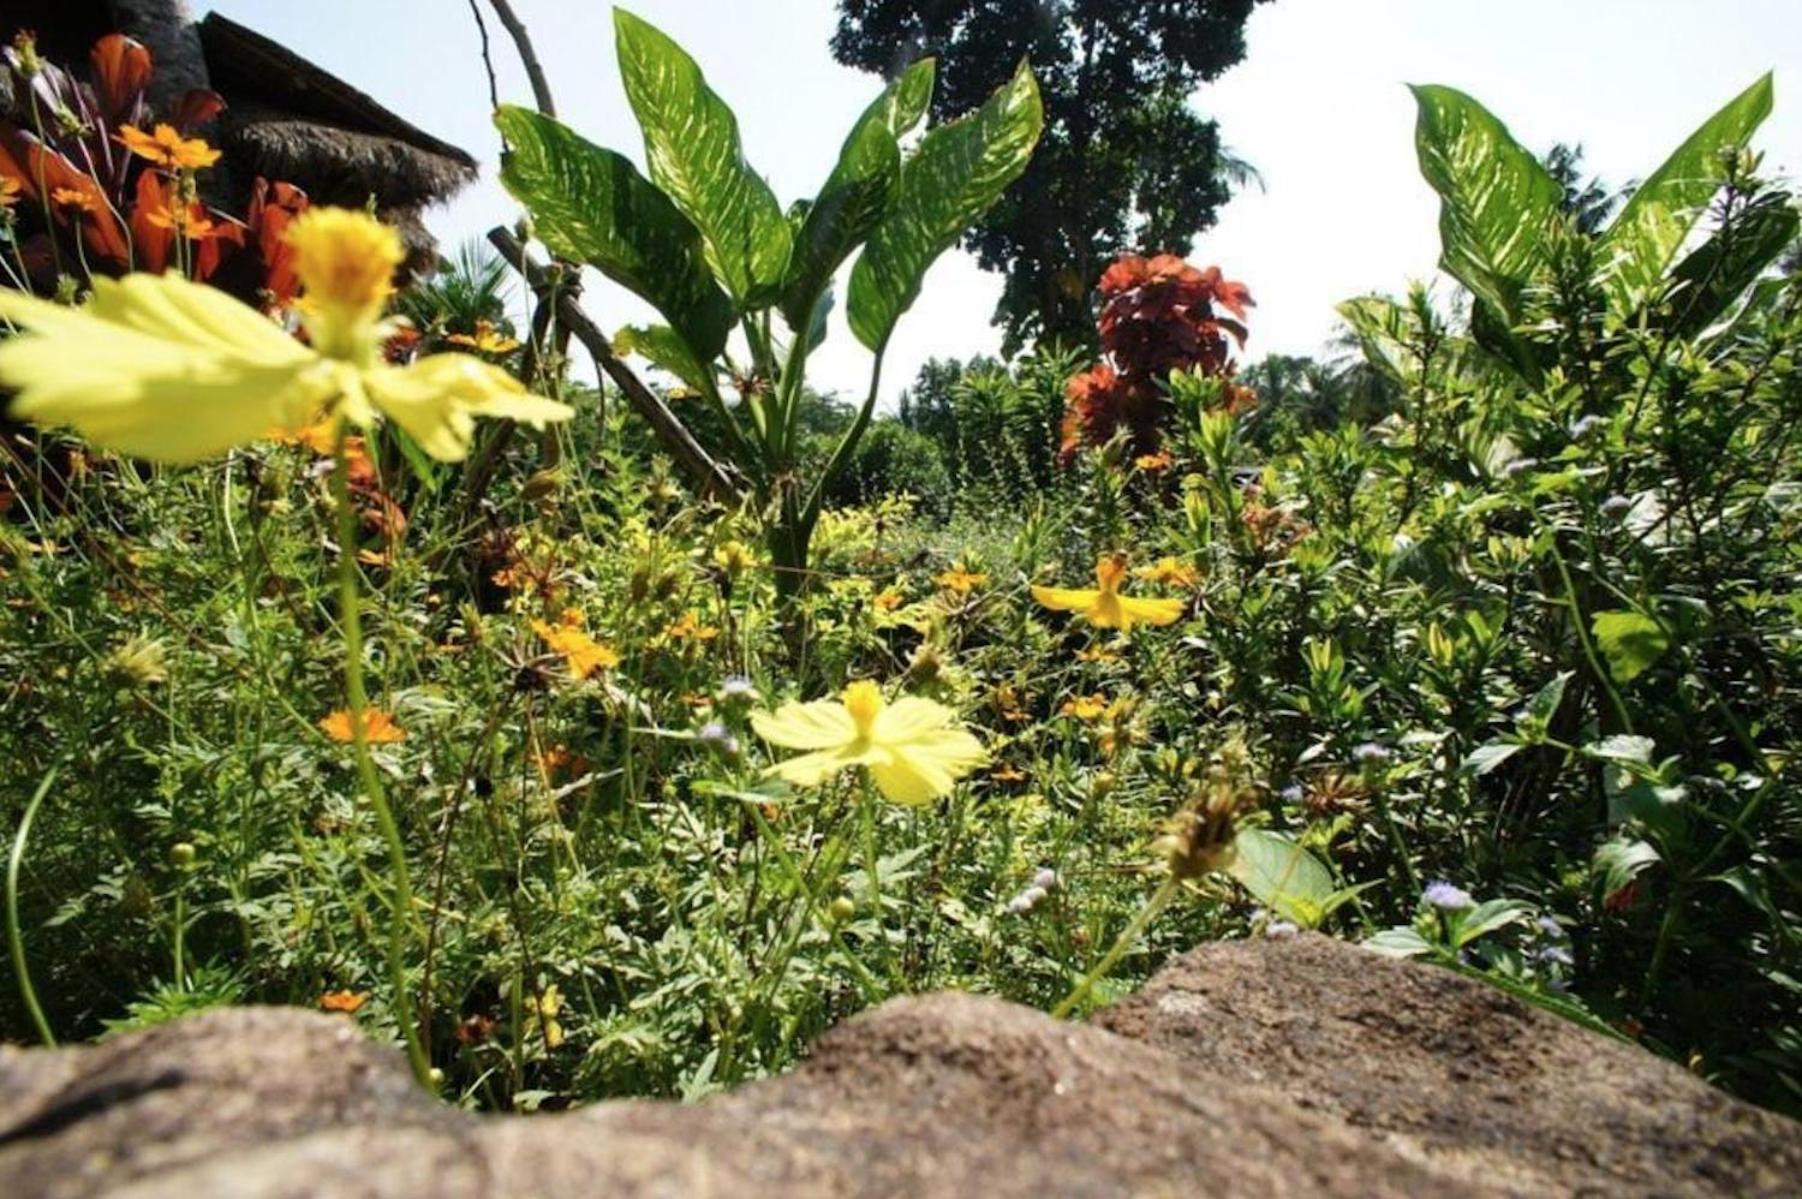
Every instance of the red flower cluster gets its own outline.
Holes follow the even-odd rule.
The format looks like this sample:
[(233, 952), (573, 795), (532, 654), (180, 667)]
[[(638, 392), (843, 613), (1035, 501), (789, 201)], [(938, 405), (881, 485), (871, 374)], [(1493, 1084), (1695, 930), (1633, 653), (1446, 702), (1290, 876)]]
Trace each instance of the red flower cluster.
[(11, 111), (0, 108), (0, 191), (18, 258), (28, 278), (7, 281), (48, 292), (62, 273), (120, 274), (134, 269), (159, 273), (172, 266), (252, 299), (259, 293), (276, 307), (293, 300), (297, 286), (281, 234), (287, 221), (307, 206), (306, 194), (290, 185), (257, 180), (247, 220), (240, 220), (203, 203), (197, 175), (217, 162), (221, 153), (190, 133), (222, 112), (225, 103), (213, 92), (196, 89), (179, 98), (165, 120), (153, 116), (145, 96), (153, 69), (149, 49), (119, 33), (102, 38), (92, 49), (86, 82), (40, 57), (31, 34), (22, 32), (0, 51), (0, 68), (10, 77)]
[[(1159, 429), (1169, 405), (1162, 386), (1172, 371), (1182, 370), (1220, 376), (1232, 374), (1227, 337), (1244, 346), (1246, 309), (1254, 303), (1245, 284), (1226, 280), (1217, 266), (1201, 271), (1171, 253), (1148, 258), (1124, 255), (1106, 269), (1097, 287), (1104, 301), (1098, 325), (1106, 360), (1073, 378), (1067, 384), (1061, 453), (1067, 462), (1083, 445), (1103, 445), (1123, 426), (1131, 430), (1134, 453), (1151, 453), (1158, 447)], [(1233, 315), (1218, 315), (1217, 308)]]

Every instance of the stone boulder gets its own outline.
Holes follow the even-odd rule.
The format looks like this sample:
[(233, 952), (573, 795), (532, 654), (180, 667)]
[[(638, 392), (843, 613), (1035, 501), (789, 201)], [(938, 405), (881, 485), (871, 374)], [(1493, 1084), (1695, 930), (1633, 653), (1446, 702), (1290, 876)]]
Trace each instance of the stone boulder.
[(1463, 977), (1309, 935), (1296, 940), (1210, 944), (1171, 963), (1141, 992), (1078, 1026), (993, 999), (950, 993), (894, 1000), (828, 1033), (798, 1069), (693, 1106), (625, 1101), (533, 1117), (475, 1117), (438, 1105), (413, 1086), (400, 1053), (367, 1042), (349, 1020), (286, 1008), (220, 1010), (95, 1046), (55, 1051), (0, 1050), (0, 1178), (6, 1197), (445, 1196), (1245, 1195), (1802, 1194), (1802, 1125), (1739, 1102), (1637, 1048), (1593, 1035)]

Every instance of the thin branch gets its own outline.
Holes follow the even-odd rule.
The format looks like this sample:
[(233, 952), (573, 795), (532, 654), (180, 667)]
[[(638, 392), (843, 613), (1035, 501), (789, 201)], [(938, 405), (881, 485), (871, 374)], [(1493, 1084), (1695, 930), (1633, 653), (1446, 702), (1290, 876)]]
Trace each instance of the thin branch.
[(615, 355), (607, 336), (587, 315), (565, 288), (558, 288), (552, 270), (533, 260), (508, 228), (497, 226), (488, 233), (488, 239), (523, 276), (542, 301), (553, 300), (558, 321), (590, 352), (599, 368), (618, 386), (631, 406), (647, 421), (658, 438), (704, 492), (722, 500), (737, 500), (744, 491), (736, 472), (713, 458), (665, 403), (631, 369)]
[(500, 22), (513, 40), (529, 80), (537, 107), (544, 115), (553, 117), (557, 115), (547, 79), (536, 55), (531, 39), (525, 26), (514, 11), (508, 0), (489, 0)]

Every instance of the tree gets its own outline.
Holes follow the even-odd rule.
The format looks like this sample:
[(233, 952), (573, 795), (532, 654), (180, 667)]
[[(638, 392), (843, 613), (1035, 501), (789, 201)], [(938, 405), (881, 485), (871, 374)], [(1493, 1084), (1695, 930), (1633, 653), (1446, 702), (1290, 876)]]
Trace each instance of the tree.
[(1630, 197), (1637, 184), (1633, 181), (1620, 190), (1611, 189), (1598, 175), (1583, 179), (1584, 150), (1580, 144), (1574, 146), (1562, 142), (1554, 144), (1541, 160), (1542, 165), (1564, 191), (1560, 209), (1571, 218), (1580, 232), (1593, 237), (1605, 228), (1618, 208)]
[(1008, 76), (1022, 57), (1029, 58), (1040, 81), (1047, 122), (1038, 150), (1023, 176), (964, 240), (985, 269), (1007, 272), (996, 316), (1009, 355), (1034, 338), (1065, 345), (1093, 346), (1095, 334), (1090, 292), (1103, 267), (1124, 251), (1188, 253), (1195, 235), (1212, 224), (1232, 182), (1256, 176), (1238, 156), (1224, 153), (1216, 125), (1190, 108), (1189, 96), (1244, 57), (1243, 27), (1256, 0), (841, 0), (832, 50), (840, 62), (891, 77), (921, 55), (937, 57), (939, 86), (932, 103), (935, 117), (965, 112)]

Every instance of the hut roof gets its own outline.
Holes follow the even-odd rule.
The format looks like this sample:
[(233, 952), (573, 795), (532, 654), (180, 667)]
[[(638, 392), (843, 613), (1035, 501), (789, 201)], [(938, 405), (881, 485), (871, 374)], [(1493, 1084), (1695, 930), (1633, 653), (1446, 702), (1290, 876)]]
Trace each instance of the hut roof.
[(198, 26), (212, 87), (224, 97), (228, 107), (220, 119), (219, 140), (236, 166), (265, 176), (299, 182), (318, 201), (356, 205), (373, 195), (381, 208), (413, 207), (446, 198), (476, 177), (476, 163), (469, 154), (417, 128), (364, 94), (278, 43), (214, 12)]

